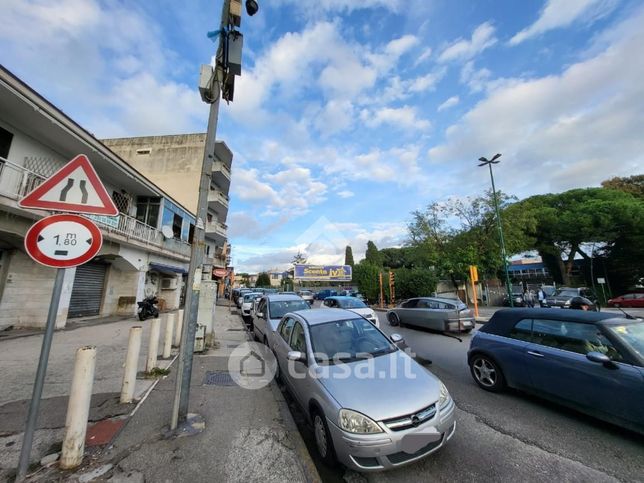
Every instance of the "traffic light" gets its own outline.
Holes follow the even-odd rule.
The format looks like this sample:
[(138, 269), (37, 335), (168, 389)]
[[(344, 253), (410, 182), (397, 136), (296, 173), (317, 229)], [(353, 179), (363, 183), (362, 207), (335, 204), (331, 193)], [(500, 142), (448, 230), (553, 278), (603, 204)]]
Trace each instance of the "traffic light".
[(471, 265), (469, 266), (470, 274), (470, 278), (472, 282), (477, 282), (479, 281), (478, 274), (478, 270), (476, 265)]
[(389, 280), (390, 284), (396, 283), (395, 282), (395, 273), (393, 272), (389, 272)]

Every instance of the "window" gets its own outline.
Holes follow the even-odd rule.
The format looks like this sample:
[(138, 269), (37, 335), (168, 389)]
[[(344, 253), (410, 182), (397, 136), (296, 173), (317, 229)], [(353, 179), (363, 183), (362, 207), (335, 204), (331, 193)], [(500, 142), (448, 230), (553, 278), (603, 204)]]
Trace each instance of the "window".
[(515, 339), (529, 342), (531, 340), (532, 324), (532, 319), (522, 319), (514, 326), (510, 332), (510, 337)]
[(4, 158), (8, 158), (9, 153), (13, 137), (12, 133), (0, 127), (0, 157)]
[(298, 321), (294, 326), (292, 333), (290, 347), (295, 351), (306, 352), (306, 343), (304, 329), (302, 325)]
[(542, 345), (556, 348), (562, 350), (583, 354), (594, 351), (603, 353), (615, 360), (620, 361), (622, 357), (612, 344), (600, 331), (594, 324), (589, 324), (565, 321), (535, 319), (533, 322), (533, 342)]
[(160, 198), (156, 197), (137, 197), (136, 216), (137, 220), (157, 229), (160, 209)]
[(279, 332), (284, 341), (288, 343), (289, 342), (294, 323), (294, 320), (290, 318), (286, 318), (282, 323), (280, 327)]
[(207, 222), (210, 223), (211, 223), (213, 219), (213, 215), (211, 213), (207, 213)]
[[(189, 227), (188, 242), (188, 243), (192, 244), (193, 242), (194, 233), (195, 225), (191, 223), (190, 223)], [(209, 250), (209, 247), (208, 248)]]
[(419, 301), (418, 299), (412, 299), (403, 303), (401, 307), (404, 308), (415, 308), (417, 305)]
[(151, 149), (149, 148), (146, 148), (142, 149), (137, 149), (136, 152), (139, 155), (148, 155), (151, 153)]
[(131, 198), (126, 192), (122, 190), (121, 192), (113, 191), (112, 195), (112, 199), (120, 213), (125, 213), (123, 214), (129, 215), (129, 213)]
[(172, 227), (175, 240), (176, 239), (181, 239), (182, 227), (183, 221), (182, 217), (174, 213), (173, 218), (173, 222)]

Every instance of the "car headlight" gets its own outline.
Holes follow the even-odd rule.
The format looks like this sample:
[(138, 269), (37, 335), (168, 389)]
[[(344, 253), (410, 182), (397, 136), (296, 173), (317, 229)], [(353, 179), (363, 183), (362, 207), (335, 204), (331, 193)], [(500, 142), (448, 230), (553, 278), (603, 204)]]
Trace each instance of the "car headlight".
[(569, 307), (571, 303), (571, 300), (566, 300), (564, 304), (564, 306)]
[(447, 406), (450, 402), (451, 401), (451, 397), (448, 390), (445, 385), (441, 382), (440, 387), (439, 406), (440, 410)]
[(363, 434), (374, 433), (379, 433), (383, 431), (375, 422), (366, 416), (353, 410), (345, 409), (341, 409), (339, 412), (339, 424), (342, 429), (347, 432)]

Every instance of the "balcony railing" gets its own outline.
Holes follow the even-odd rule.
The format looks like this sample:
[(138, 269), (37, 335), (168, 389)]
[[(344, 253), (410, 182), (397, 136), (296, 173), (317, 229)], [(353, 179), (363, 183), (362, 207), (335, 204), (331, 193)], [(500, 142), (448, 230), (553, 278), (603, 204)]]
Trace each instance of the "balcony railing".
[(229, 197), (219, 190), (211, 188), (208, 194), (208, 203), (217, 203), (221, 204), (224, 208), (228, 209), (229, 201)]
[(231, 171), (229, 167), (224, 163), (221, 161), (214, 161), (212, 165), (212, 171), (215, 172), (219, 172), (219, 171), (223, 173), (230, 179), (231, 175)]
[(209, 234), (215, 233), (223, 237), (227, 237), (227, 225), (217, 221), (211, 221), (206, 223), (206, 233)]
[(43, 182), (46, 178), (23, 167), (5, 159), (0, 157), (0, 195), (16, 200), (21, 199)]
[[(163, 248), (186, 255), (190, 254), (190, 245), (180, 240), (165, 240), (161, 232), (153, 227), (142, 222), (133, 217), (121, 213), (114, 217), (90, 215), (85, 215), (99, 224), (107, 233), (115, 233), (129, 239), (133, 239), (159, 248)], [(0, 195), (16, 200), (20, 200), (43, 182), (46, 178), (25, 168), (3, 158), (0, 158)]]

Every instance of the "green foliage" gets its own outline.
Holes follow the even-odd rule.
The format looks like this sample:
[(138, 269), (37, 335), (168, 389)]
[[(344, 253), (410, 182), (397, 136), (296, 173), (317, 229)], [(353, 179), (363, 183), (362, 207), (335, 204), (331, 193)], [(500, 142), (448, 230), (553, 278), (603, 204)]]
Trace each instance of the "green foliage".
[(627, 177), (614, 177), (601, 183), (602, 187), (625, 192), (631, 194), (640, 199), (644, 199), (644, 174)]
[(367, 247), (365, 255), (365, 261), (377, 267), (382, 267), (383, 257), (379, 252), (375, 244), (370, 239), (367, 243)]
[(406, 268), (402, 268), (394, 271), (395, 275), (395, 295), (397, 300), (414, 297), (423, 296), (430, 296), (436, 289), (438, 280), (434, 271), (430, 269), (422, 268), (416, 268), (412, 269)]
[(344, 264), (347, 265), (354, 266), (354, 260), (351, 246), (346, 246), (345, 253), (345, 260)]
[(255, 285), (257, 287), (270, 287), (271, 283), (269, 274), (265, 272), (261, 272), (258, 276)]
[(361, 262), (353, 267), (353, 282), (358, 285), (359, 291), (371, 302), (376, 302), (379, 298), (379, 276), (380, 268), (363, 260)]

